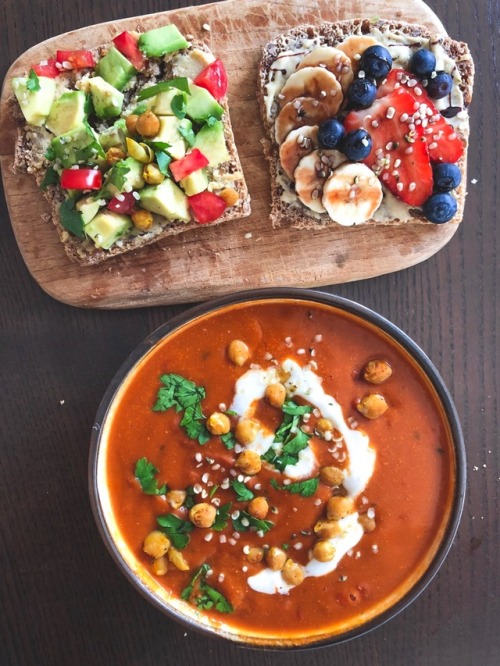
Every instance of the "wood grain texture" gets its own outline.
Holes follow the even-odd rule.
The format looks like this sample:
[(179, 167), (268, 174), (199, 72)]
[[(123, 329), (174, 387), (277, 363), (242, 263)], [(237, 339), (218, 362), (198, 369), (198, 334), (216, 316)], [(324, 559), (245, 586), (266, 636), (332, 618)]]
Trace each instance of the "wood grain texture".
[[(157, 326), (188, 307), (183, 303), (129, 310), (87, 310), (69, 307), (47, 296), (29, 274), (16, 244), (3, 194), (0, 198), (0, 557), (0, 666), (243, 666), (415, 666), (496, 666), (500, 652), (500, 517), (499, 376), (498, 331), (500, 327), (499, 195), (499, 41), (500, 9), (497, 0), (427, 0), (451, 36), (469, 43), (478, 69), (471, 115), (471, 150), (469, 156), (469, 191), (464, 220), (454, 238), (431, 259), (400, 272), (324, 288), (330, 292), (354, 299), (388, 317), (415, 339), (435, 363), (454, 397), (467, 445), (469, 479), (465, 510), (457, 538), (437, 577), (413, 605), (386, 625), (359, 640), (330, 649), (284, 654), (244, 650), (188, 632), (149, 606), (117, 571), (95, 529), (87, 493), (87, 459), (90, 433), (99, 400), (118, 367), (138, 343)], [(182, 6), (173, 0), (143, 0), (140, 8), (127, 1), (67, 3), (57, 0), (4, 0), (0, 5), (0, 78), (6, 75), (9, 64), (30, 47), (54, 35), (95, 23)]]
[[(313, 286), (352, 281), (402, 269), (427, 259), (447, 243), (457, 230), (457, 224), (441, 225), (408, 224), (402, 227), (375, 227), (348, 229), (339, 226), (310, 232), (284, 228), (273, 230), (269, 222), (270, 196), (269, 174), (260, 143), (263, 133), (255, 95), (258, 65), (264, 45), (278, 34), (301, 23), (315, 23), (359, 16), (377, 16), (420, 23), (438, 32), (445, 32), (441, 22), (421, 0), (408, 0), (403, 13), (397, 0), (369, 0), (361, 2), (300, 1), (228, 0), (220, 3), (100, 24), (54, 37), (28, 50), (13, 64), (6, 77), (1, 99), (0, 156), (7, 203), (18, 244), (29, 271), (44, 290), (55, 298), (69, 304), (86, 307), (117, 308), (195, 301), (237, 290), (276, 285)], [(230, 82), (229, 105), (236, 141), (252, 199), (252, 216), (214, 228), (203, 228), (168, 239), (146, 249), (110, 260), (99, 266), (81, 267), (69, 261), (55, 231), (40, 215), (49, 209), (32, 177), (13, 174), (10, 169), (13, 159), (15, 126), (7, 111), (7, 100), (11, 95), (9, 79), (28, 70), (32, 63), (51, 56), (58, 47), (77, 48), (106, 44), (122, 29), (147, 29), (169, 21), (176, 23), (183, 32), (204, 40), (227, 66)], [(210, 33), (202, 29), (205, 22), (211, 26)]]

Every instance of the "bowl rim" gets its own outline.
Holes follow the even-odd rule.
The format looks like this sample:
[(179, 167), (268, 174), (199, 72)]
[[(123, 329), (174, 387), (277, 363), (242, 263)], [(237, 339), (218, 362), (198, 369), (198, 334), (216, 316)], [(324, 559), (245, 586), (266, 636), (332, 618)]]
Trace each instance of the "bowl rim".
[[(380, 627), (398, 615), (420, 596), (437, 574), (449, 552), (458, 529), (464, 506), (467, 480), (465, 444), (458, 414), (450, 393), (435, 365), (417, 344), (401, 329), (383, 316), (363, 305), (347, 298), (319, 290), (290, 287), (275, 288), (271, 287), (244, 291), (226, 295), (194, 306), (164, 322), (135, 347), (118, 369), (108, 386), (100, 402), (92, 429), (88, 467), (88, 482), (91, 507), (98, 530), (110, 554), (121, 572), (139, 593), (164, 614), (181, 623), (184, 627), (212, 638), (224, 638), (241, 647), (265, 650), (307, 650), (340, 644), (362, 636)], [(278, 299), (297, 301), (308, 301), (338, 308), (373, 324), (400, 344), (420, 367), (432, 385), (441, 404), (448, 423), (455, 456), (455, 486), (452, 496), (450, 514), (438, 547), (430, 563), (416, 583), (394, 604), (366, 622), (343, 633), (301, 644), (285, 638), (275, 642), (265, 638), (245, 637), (220, 630), (214, 626), (201, 624), (162, 602), (131, 570), (122, 557), (107, 527), (106, 520), (100, 504), (97, 475), (102, 425), (105, 421), (118, 390), (135, 365), (162, 339), (192, 320), (224, 307), (245, 302)]]

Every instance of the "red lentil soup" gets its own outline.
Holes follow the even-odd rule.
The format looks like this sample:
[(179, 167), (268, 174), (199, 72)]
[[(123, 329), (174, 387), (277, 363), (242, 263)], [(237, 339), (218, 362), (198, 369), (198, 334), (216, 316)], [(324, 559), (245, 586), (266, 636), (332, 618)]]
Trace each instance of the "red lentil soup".
[(98, 467), (99, 499), (108, 529), (122, 558), (146, 588), (180, 615), (232, 637), (263, 643), (302, 644), (347, 632), (375, 618), (400, 600), (420, 579), (436, 555), (451, 517), (456, 480), (456, 459), (448, 421), (436, 391), (415, 360), (397, 341), (374, 325), (342, 309), (308, 301), (275, 299), (240, 303), (206, 313), (162, 338), (132, 369), (115, 396), (102, 428)]

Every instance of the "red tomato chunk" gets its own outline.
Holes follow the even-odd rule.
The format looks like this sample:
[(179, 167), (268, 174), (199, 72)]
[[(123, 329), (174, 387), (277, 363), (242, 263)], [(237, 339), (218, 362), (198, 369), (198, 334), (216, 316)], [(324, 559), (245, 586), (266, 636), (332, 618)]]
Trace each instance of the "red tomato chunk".
[(218, 59), (213, 62), (198, 75), (194, 81), (195, 84), (208, 90), (216, 100), (222, 99), (226, 94), (228, 86), (228, 80), (226, 71), (223, 62)]
[(102, 185), (102, 175), (100, 171), (93, 169), (84, 168), (82, 169), (65, 169), (62, 171), (60, 183), (62, 188), (66, 189), (85, 190), (91, 190), (100, 189)]
[(210, 163), (208, 159), (199, 149), (195, 148), (183, 158), (175, 161), (170, 164), (170, 169), (173, 176), (177, 182), (193, 173), (193, 172), (205, 167)]
[(196, 221), (201, 224), (211, 222), (219, 218), (223, 213), (227, 206), (226, 202), (219, 196), (211, 192), (205, 191), (198, 194), (188, 197), (189, 203)]

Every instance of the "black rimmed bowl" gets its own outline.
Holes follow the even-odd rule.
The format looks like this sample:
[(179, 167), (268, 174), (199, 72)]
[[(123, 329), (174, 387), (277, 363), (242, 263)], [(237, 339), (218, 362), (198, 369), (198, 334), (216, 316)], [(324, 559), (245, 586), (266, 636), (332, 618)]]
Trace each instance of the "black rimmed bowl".
[[(188, 628), (212, 636), (217, 636), (248, 647), (261, 648), (297, 649), (332, 645), (358, 637), (378, 627), (401, 612), (419, 596), (435, 576), (447, 556), (458, 527), (463, 507), (466, 484), (465, 449), (459, 421), (452, 399), (437, 370), (420, 348), (403, 332), (387, 320), (364, 306), (343, 298), (317, 291), (290, 288), (257, 290), (226, 296), (193, 308), (163, 324), (140, 344), (121, 366), (110, 384), (100, 404), (92, 433), (89, 466), (89, 483), (92, 508), (99, 532), (119, 569), (138, 591), (150, 602), (169, 617), (184, 624)], [(243, 630), (225, 622), (211, 619), (189, 604), (169, 594), (152, 574), (146, 570), (137, 553), (127, 545), (114, 514), (108, 483), (106, 454), (110, 423), (128, 382), (145, 359), (151, 356), (163, 341), (192, 322), (230, 308), (277, 300), (292, 308), (303, 302), (343, 313), (358, 321), (360, 326), (369, 326), (403, 351), (419, 369), (430, 385), (442, 412), (448, 429), (452, 461), (450, 500), (447, 515), (433, 544), (432, 552), (424, 567), (401, 594), (393, 595), (391, 601), (380, 605), (380, 609), (347, 625), (341, 630), (323, 631), (305, 636), (286, 635), (286, 631), (275, 635)]]

